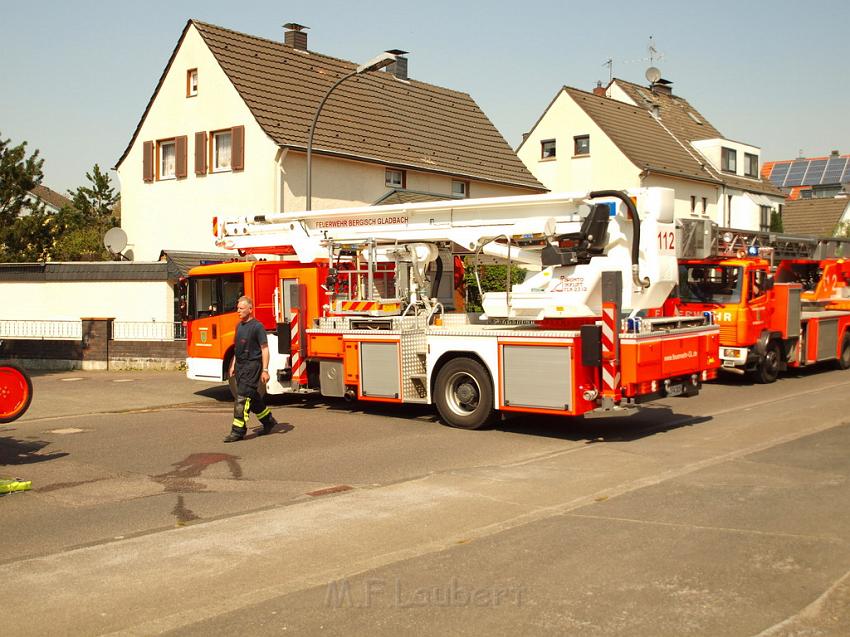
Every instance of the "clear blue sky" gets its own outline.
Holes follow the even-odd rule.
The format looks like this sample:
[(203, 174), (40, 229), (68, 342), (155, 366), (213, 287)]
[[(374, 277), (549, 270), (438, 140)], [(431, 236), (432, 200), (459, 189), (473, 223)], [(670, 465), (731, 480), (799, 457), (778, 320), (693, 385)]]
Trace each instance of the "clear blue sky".
[(282, 23), (293, 21), (309, 26), (310, 50), (358, 62), (392, 47), (409, 51), (411, 78), (470, 93), (514, 148), (563, 84), (589, 90), (600, 80), (608, 81), (605, 59), (614, 58), (614, 76), (643, 83), (650, 34), (663, 58), (656, 64), (678, 93), (700, 110), (726, 137), (761, 147), (764, 160), (828, 154), (833, 148), (850, 154), (850, 75), (848, 37), (850, 3), (845, 0), (688, 2), (660, 0), (654, 2), (492, 1), (400, 0), (393, 2), (318, 0), (267, 1), (151, 0), (144, 2), (77, 0), (0, 0), (0, 135), (15, 142), (26, 141), (45, 158), (45, 184), (61, 192), (85, 183), (85, 173), (96, 163), (111, 169), (125, 148), (187, 20), (191, 17), (269, 39), (282, 39)]

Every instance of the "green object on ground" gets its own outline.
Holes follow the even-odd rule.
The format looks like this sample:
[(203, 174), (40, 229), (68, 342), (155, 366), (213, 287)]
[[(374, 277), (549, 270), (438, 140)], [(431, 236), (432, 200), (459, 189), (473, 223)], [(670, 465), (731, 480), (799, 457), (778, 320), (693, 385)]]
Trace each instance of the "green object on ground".
[(0, 479), (0, 494), (4, 494), (19, 491), (23, 491), (31, 489), (31, 481), (26, 481), (16, 478), (14, 479)]

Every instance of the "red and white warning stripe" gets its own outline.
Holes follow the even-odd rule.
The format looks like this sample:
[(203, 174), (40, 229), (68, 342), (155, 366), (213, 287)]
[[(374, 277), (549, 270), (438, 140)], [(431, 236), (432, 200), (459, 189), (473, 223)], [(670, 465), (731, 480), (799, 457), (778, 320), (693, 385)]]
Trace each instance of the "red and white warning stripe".
[(603, 394), (613, 394), (619, 389), (620, 381), (620, 372), (616, 358), (617, 346), (616, 315), (616, 304), (604, 302), (602, 309), (602, 355), (603, 359), (602, 374)]
[(306, 361), (302, 355), (300, 345), (300, 327), (299, 312), (296, 308), (291, 311), (291, 332), (290, 336), (291, 342), (291, 361), (292, 379), (300, 384), (306, 384)]

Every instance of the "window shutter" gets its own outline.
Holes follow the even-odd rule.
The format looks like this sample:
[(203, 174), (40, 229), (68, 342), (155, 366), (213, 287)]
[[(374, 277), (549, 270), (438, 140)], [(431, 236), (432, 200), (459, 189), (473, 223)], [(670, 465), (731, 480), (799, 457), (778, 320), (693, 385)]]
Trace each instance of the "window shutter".
[(195, 146), (194, 150), (195, 162), (195, 175), (204, 175), (207, 171), (207, 141), (206, 132), (195, 132)]
[(231, 128), (231, 151), (232, 155), (231, 160), (231, 169), (234, 171), (240, 171), (244, 169), (244, 126), (239, 126)]
[(154, 178), (153, 141), (145, 141), (143, 144), (143, 178), (144, 182), (153, 182)]
[(187, 177), (187, 136), (179, 136), (175, 138), (175, 177), (179, 179)]

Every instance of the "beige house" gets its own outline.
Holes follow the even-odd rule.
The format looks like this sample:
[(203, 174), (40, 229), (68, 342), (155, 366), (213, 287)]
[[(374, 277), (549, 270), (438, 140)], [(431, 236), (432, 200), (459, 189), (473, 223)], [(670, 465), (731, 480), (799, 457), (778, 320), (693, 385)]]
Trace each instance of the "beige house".
[[(283, 41), (276, 42), (189, 20), (126, 149), (116, 165), (122, 192), (122, 227), (128, 235), (128, 251), (135, 260), (155, 260), (162, 249), (213, 250), (212, 216), (305, 210), (307, 137), (315, 111), (328, 88), (358, 65), (308, 50), (306, 33), (300, 25), (289, 25)], [(408, 59), (402, 55), (390, 69), (361, 74), (341, 84), (324, 106), (315, 131), (312, 168), (312, 209), (317, 209), (430, 197), (478, 197), (533, 193), (545, 191), (469, 95), (408, 78)]]
[(599, 87), (590, 93), (566, 86), (560, 90), (518, 148), (517, 154), (536, 178), (552, 191), (582, 191), (600, 189), (662, 186), (675, 190), (675, 216), (706, 216), (722, 226), (754, 230), (769, 229), (771, 212), (780, 211), (784, 200), (783, 192), (759, 176), (760, 148), (751, 145), (727, 139), (684, 99), (673, 94), (669, 82), (660, 79), (646, 88), (615, 78), (607, 88)]

